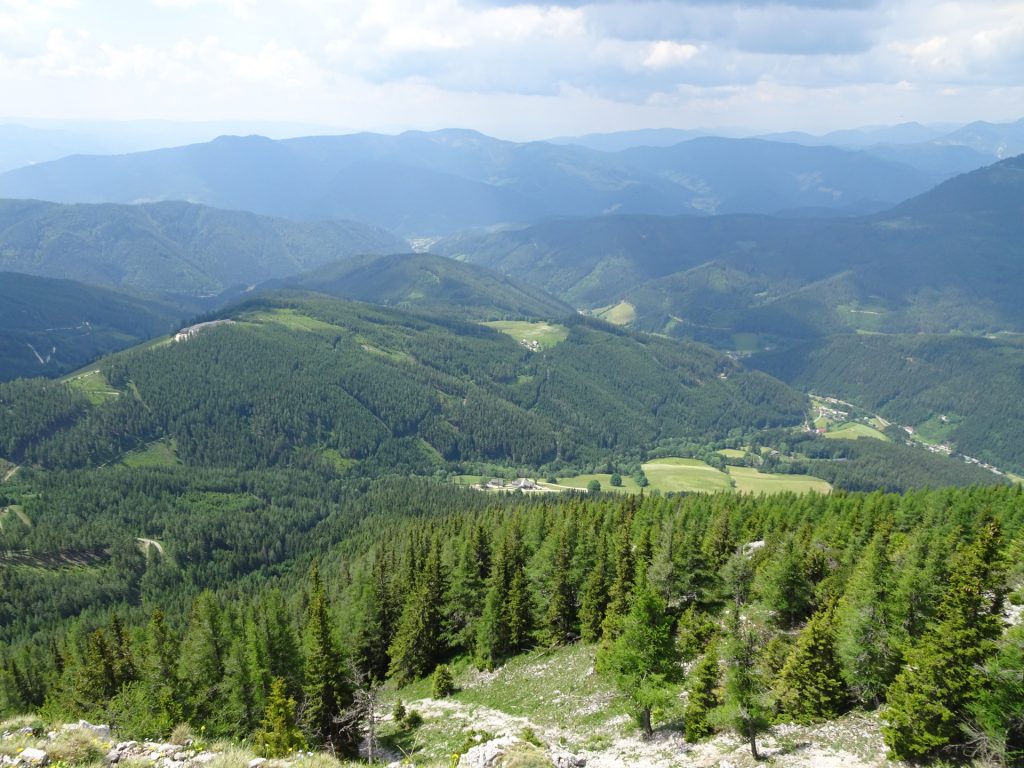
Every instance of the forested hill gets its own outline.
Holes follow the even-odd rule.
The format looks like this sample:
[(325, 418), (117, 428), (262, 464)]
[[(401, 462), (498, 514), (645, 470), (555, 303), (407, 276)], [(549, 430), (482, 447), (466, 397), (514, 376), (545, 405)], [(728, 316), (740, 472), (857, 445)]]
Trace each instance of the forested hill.
[[(9, 385), (0, 401), (0, 456), (52, 467), (80, 467), (114, 461), (126, 451), (163, 438), (172, 442), (178, 459), (190, 465), (250, 467), (364, 461), (379, 471), (433, 472), (450, 460), (487, 460), (532, 467), (633, 453), (667, 439), (711, 440), (767, 427), (800, 424), (806, 399), (765, 374), (744, 371), (730, 359), (703, 346), (625, 332), (575, 315), (558, 324), (514, 325), (505, 332), (462, 320), (413, 314), (323, 298), (257, 299), (227, 313), (235, 322), (205, 329), (186, 341), (120, 354), (99, 364), (108, 387), (99, 405), (88, 405), (74, 387), (36, 382)], [(524, 344), (520, 335), (539, 326), (544, 332), (540, 342)]]
[[(318, 473), (278, 470), (242, 473), (178, 469), (31, 474), (8, 491), (27, 527), (12, 513), (0, 534), (0, 546), (20, 557), (0, 561), (0, 713), (42, 710), (48, 718), (116, 723), (123, 738), (165, 737), (182, 720), (205, 739), (248, 737), (262, 754), (284, 755), (304, 744), (351, 756), (367, 734), (367, 710), (353, 704), (376, 686), (376, 739), (424, 765), (450, 765), (451, 755), (498, 734), (481, 732), (480, 708), (515, 716), (515, 737), (598, 756), (611, 745), (608, 733), (670, 733), (676, 759), (684, 737), (689, 751), (718, 733), (714, 755), (764, 744), (770, 725), (826, 723), (807, 752), (882, 751), (876, 724), (894, 757), (919, 762), (969, 755), (981, 745), (1008, 767), (1018, 765), (1024, 742), (1019, 685), (1024, 627), (1006, 601), (1021, 602), (1024, 495), (1012, 488), (760, 498), (719, 495), (541, 500), (520, 496), (492, 497), (422, 480), (392, 479), (358, 490)], [(399, 699), (416, 700), (423, 716), (402, 715)], [(452, 716), (484, 703), (467, 722)], [(551, 674), (573, 658), (568, 674)], [(845, 724), (828, 722), (850, 712)]]
[(516, 230), (453, 237), (436, 244), (436, 251), (545, 285), (556, 295), (582, 308), (599, 307), (626, 299), (635, 307), (637, 327), (730, 344), (734, 333), (762, 336), (762, 346), (857, 329), (892, 332), (985, 332), (1024, 328), (1024, 304), (1018, 300), (1024, 284), (1024, 188), (1019, 157), (955, 178), (890, 211), (863, 218), (806, 220), (750, 216), (682, 217), (620, 216), (547, 222)]
[(1024, 343), (1019, 337), (979, 338), (960, 336), (914, 335), (840, 335), (788, 349), (761, 353), (746, 361), (750, 366), (772, 374), (804, 391), (839, 397), (899, 424), (912, 426), (930, 441), (950, 444), (964, 454), (1019, 472), (1024, 472), (1024, 446), (1020, 438), (1024, 423)]
[(133, 205), (64, 205), (28, 200), (4, 200), (0, 202), (0, 269), (49, 277), (68, 278), (94, 284), (153, 292), (167, 292), (200, 295), (219, 293), (227, 288), (288, 275), (356, 254), (403, 252), (409, 246), (402, 240), (382, 230), (362, 224), (338, 221), (301, 224), (237, 211), (226, 211), (180, 202)]
[(173, 330), (188, 310), (179, 303), (172, 307), (161, 302), (67, 280), (59, 280), (0, 271), (0, 380), (38, 376), (56, 376), (78, 368), (110, 352), (119, 350)]
[(558, 319), (576, 313), (571, 306), (547, 293), (542, 286), (514, 280), (476, 265), (426, 253), (402, 253), (389, 255), (357, 257), (326, 265), (309, 272), (263, 284), (262, 289), (284, 287), (310, 290), (338, 297), (416, 310), (451, 313), (480, 319), (527, 318)]

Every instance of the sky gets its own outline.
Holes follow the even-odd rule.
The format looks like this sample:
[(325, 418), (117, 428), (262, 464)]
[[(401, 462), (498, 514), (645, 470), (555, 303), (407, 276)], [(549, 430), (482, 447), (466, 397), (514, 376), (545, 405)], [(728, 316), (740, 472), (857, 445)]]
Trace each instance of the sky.
[(325, 126), (339, 131), (468, 128), (515, 140), (654, 127), (823, 132), (841, 128), (917, 121), (925, 123), (1008, 122), (1024, 116), (1024, 0), (929, 2), (922, 0), (689, 0), (521, 3), (507, 0), (369, 0), (365, 2), (305, 0), (0, 0), (0, 114), (6, 118), (80, 120), (277, 121)]

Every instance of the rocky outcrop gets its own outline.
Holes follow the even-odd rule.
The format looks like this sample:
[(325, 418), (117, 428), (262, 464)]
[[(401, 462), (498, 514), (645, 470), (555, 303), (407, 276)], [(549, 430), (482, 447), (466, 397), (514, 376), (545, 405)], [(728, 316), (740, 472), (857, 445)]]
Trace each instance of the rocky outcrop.
[(546, 768), (550, 766), (557, 768), (581, 768), (586, 765), (586, 759), (557, 748), (546, 751), (533, 744), (511, 736), (505, 736), (476, 745), (461, 756), (458, 764), (459, 768), (500, 768), (513, 765), (525, 768)]

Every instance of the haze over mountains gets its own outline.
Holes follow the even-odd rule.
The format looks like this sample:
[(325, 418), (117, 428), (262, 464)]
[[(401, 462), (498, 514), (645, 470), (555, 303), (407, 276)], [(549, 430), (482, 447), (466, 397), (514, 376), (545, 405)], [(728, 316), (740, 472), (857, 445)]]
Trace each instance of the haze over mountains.
[(58, 202), (127, 203), (179, 200), (302, 220), (337, 218), (367, 222), (406, 235), (433, 236), (469, 228), (529, 222), (552, 216), (592, 216), (610, 213), (693, 214), (740, 212), (768, 213), (814, 209), (854, 213), (886, 207), (926, 190), (950, 174), (927, 172), (853, 151), (750, 139), (701, 138), (668, 147), (639, 147), (616, 153), (536, 142), (521, 144), (496, 140), (471, 131), (446, 130), (433, 133), (411, 132), (396, 136), (361, 134), (272, 141), (261, 137), (222, 137), (209, 143), (119, 156), (76, 156), (0, 174), (0, 196), (44, 199)]

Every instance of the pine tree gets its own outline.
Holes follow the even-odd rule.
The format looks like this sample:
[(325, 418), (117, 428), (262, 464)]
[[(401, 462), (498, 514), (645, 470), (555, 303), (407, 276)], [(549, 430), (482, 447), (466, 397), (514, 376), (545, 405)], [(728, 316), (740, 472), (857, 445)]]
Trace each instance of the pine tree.
[(629, 698), (633, 716), (646, 735), (652, 735), (652, 709), (666, 705), (671, 699), (670, 684), (678, 681), (681, 672), (671, 630), (671, 619), (667, 614), (664, 602), (644, 578), (637, 586), (630, 610), (620, 622), (618, 637), (599, 651), (597, 662), (598, 670), (611, 675), (620, 691)]
[(329, 608), (318, 568), (315, 564), (312, 571), (305, 635), (305, 655), (302, 724), (304, 732), (310, 743), (336, 753), (353, 754), (357, 752), (359, 724), (354, 724), (352, 729), (342, 729), (335, 719), (352, 703), (353, 693), (350, 681), (345, 673), (345, 661), (334, 640), (329, 617)]
[(446, 589), (446, 580), (441, 561), (439, 545), (435, 539), (403, 609), (394, 638), (389, 650), (390, 662), (389, 673), (401, 685), (429, 674), (443, 657), (446, 650), (444, 640), (444, 596)]
[(446, 641), (454, 650), (471, 651), (475, 648), (477, 624), (483, 611), (486, 592), (486, 582), (491, 560), (487, 535), (482, 526), (476, 525), (461, 549), (459, 557), (451, 577), (446, 598)]
[(691, 671), (687, 705), (684, 712), (684, 730), (686, 741), (697, 742), (715, 733), (709, 717), (719, 704), (718, 689), (721, 676), (717, 643), (712, 640), (707, 646), (701, 659)]
[(776, 699), (782, 712), (797, 723), (808, 724), (834, 718), (840, 713), (844, 703), (844, 687), (835, 650), (835, 633), (834, 610), (832, 606), (828, 606), (812, 616), (798, 638), (795, 646), (786, 661), (776, 682)]
[(882, 730), (886, 743), (897, 759), (922, 760), (952, 746), (962, 745), (963, 735), (961, 727), (981, 696), (985, 686), (984, 665), (994, 651), (1002, 629), (1002, 609), (1005, 590), (1000, 556), (1001, 536), (998, 525), (992, 522), (983, 527), (976, 540), (957, 557), (934, 621), (925, 632), (919, 644), (908, 653), (906, 665), (889, 689), (883, 717), (887, 724)]

